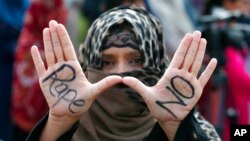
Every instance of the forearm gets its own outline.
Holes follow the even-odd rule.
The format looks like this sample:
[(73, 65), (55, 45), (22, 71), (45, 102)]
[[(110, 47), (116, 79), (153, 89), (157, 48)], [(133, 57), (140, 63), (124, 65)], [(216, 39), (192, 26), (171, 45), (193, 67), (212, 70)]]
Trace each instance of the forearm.
[(42, 141), (55, 141), (61, 136), (73, 127), (73, 126), (79, 119), (80, 118), (64, 117), (60, 117), (60, 118), (49, 115), (48, 119), (44, 128), (42, 132), (39, 140)]

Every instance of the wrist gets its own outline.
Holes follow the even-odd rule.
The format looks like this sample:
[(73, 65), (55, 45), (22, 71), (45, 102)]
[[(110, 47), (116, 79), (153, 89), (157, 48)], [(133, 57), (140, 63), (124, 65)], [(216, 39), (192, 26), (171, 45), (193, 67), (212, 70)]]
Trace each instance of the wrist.
[(75, 123), (78, 122), (78, 121), (80, 117), (73, 117), (65, 116), (59, 117), (49, 114), (47, 122), (44, 128), (40, 138), (40, 141), (54, 141), (56, 140), (65, 133), (72, 128)]
[(80, 116), (57, 116), (50, 114), (49, 113), (48, 122), (49, 122), (53, 124), (54, 125), (56, 125), (60, 127), (71, 125), (72, 125), (80, 119)]
[(177, 132), (178, 129), (181, 123), (180, 121), (158, 121), (159, 124), (165, 133), (169, 141), (173, 141)]

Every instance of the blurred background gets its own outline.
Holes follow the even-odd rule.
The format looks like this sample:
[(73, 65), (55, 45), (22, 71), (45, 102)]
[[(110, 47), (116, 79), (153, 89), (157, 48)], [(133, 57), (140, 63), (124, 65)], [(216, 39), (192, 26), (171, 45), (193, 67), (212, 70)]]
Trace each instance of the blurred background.
[(53, 19), (65, 25), (69, 33), (77, 54), (78, 48), (85, 38), (89, 26), (100, 14), (113, 7), (120, 5), (130, 5), (132, 4), (143, 7), (158, 18), (162, 25), (166, 43), (167, 56), (171, 59), (174, 53), (185, 33), (200, 30), (208, 41), (206, 54), (203, 63), (204, 69), (210, 59), (214, 57), (218, 59), (218, 65), (215, 72), (209, 82), (206, 86), (197, 107), (203, 116), (214, 125), (223, 141), (229, 141), (229, 128), (230, 124), (250, 124), (250, 54), (249, 50), (250, 44), (250, 0), (0, 0), (0, 141), (24, 141), (28, 134), (43, 115), (48, 112), (47, 104), (40, 89), (37, 76), (30, 53), (30, 49), (32, 45), (37, 45), (44, 59), (44, 51), (42, 39), (42, 32), (44, 28), (48, 26), (48, 22)]

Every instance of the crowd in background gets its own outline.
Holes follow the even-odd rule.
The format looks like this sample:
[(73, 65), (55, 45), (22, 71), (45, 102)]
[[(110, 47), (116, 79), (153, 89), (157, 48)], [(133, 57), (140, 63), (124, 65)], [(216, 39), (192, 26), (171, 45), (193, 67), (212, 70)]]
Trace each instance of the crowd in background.
[(219, 65), (210, 81), (207, 85), (199, 102), (198, 107), (203, 116), (215, 126), (223, 140), (229, 141), (229, 127), (230, 123), (245, 124), (250, 124), (250, 94), (248, 90), (250, 87), (250, 54), (249, 50), (250, 42), (250, 20), (249, 16), (250, 12), (250, 0), (115, 0), (14, 0), (0, 0), (0, 70), (0, 141), (23, 141), (34, 126), (39, 120), (48, 110), (47, 104), (40, 89), (37, 75), (32, 60), (30, 53), (30, 49), (32, 45), (37, 45), (41, 53), (43, 50), (42, 30), (48, 26), (49, 21), (53, 19), (65, 25), (70, 35), (72, 41), (77, 52), (80, 45), (84, 40), (88, 27), (100, 14), (113, 7), (120, 5), (127, 5), (134, 4), (138, 6), (142, 6), (158, 18), (162, 25), (165, 36), (168, 57), (171, 59), (174, 53), (185, 33), (191, 32), (197, 29), (201, 31), (208, 42), (207, 53), (203, 63), (207, 66), (206, 61), (213, 57), (218, 59)]

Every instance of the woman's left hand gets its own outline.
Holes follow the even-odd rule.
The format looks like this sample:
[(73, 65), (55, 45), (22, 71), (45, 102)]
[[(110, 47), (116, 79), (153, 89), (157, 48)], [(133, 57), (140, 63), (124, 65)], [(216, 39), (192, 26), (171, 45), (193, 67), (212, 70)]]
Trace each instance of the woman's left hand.
[(169, 66), (165, 72), (163, 76), (155, 86), (151, 87), (146, 86), (141, 82), (137, 79), (132, 77), (123, 77), (123, 83), (129, 86), (138, 92), (142, 96), (146, 103), (152, 115), (157, 119), (159, 123), (163, 125), (166, 123), (174, 122), (179, 123), (184, 119), (197, 103), (201, 96), (204, 87), (215, 69), (217, 62), (216, 58), (211, 60), (203, 73), (199, 76), (198, 76), (202, 63), (204, 55), (206, 48), (206, 40), (201, 37), (201, 32), (196, 31), (192, 34), (186, 34), (179, 46)]

